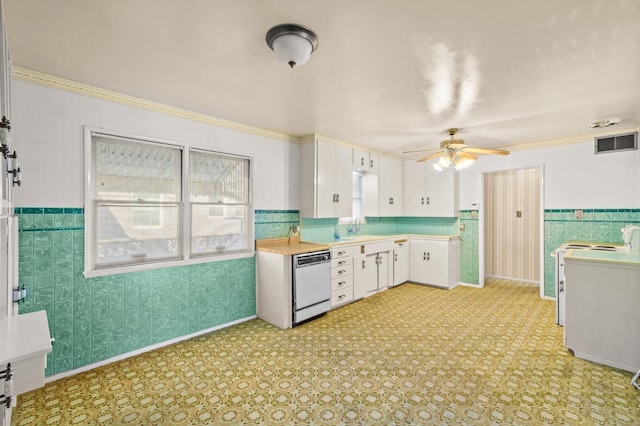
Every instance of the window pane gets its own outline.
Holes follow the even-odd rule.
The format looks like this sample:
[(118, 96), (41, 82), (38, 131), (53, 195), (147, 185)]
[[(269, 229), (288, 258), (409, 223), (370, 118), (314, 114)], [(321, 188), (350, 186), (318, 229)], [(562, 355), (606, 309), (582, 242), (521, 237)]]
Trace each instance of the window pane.
[(192, 204), (192, 240), (191, 250), (194, 255), (246, 250), (248, 246), (247, 235), (247, 225), (248, 209), (245, 205)]
[(181, 251), (179, 241), (179, 205), (143, 205), (139, 204), (125, 205), (98, 203), (97, 208), (97, 252), (96, 267), (120, 264), (137, 264), (167, 259), (181, 259)]
[(128, 143), (101, 137), (95, 137), (95, 172), (94, 187), (96, 199), (111, 200), (150, 201), (180, 201), (181, 152), (179, 149), (134, 142)]
[(190, 154), (191, 202), (220, 203), (249, 203), (249, 172), (248, 167), (249, 163), (247, 159), (226, 156), (210, 153), (192, 151)]

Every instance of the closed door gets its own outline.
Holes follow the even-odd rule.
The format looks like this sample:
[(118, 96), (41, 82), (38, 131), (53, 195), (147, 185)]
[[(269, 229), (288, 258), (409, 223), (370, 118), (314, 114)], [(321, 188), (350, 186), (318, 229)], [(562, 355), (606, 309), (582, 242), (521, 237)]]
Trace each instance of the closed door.
[(530, 168), (484, 174), (484, 208), (485, 260), (484, 265), (485, 275), (523, 281), (540, 282), (540, 184), (541, 176), (539, 168)]

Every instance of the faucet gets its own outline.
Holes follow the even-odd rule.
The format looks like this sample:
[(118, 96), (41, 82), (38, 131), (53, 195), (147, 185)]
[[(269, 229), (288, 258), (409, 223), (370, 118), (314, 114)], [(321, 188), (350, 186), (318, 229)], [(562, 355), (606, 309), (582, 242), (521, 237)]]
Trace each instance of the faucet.
[(359, 218), (355, 218), (353, 224), (353, 233), (357, 234), (360, 231)]

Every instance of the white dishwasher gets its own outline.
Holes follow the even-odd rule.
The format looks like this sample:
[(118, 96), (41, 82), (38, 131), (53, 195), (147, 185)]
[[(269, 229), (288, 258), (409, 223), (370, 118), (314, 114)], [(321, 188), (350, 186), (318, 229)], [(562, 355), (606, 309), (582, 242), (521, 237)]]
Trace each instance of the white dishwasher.
[(331, 255), (329, 250), (294, 255), (292, 264), (293, 270), (292, 290), (293, 316), (292, 321), (294, 326), (304, 321), (325, 313), (331, 308), (331, 265), (330, 267)]

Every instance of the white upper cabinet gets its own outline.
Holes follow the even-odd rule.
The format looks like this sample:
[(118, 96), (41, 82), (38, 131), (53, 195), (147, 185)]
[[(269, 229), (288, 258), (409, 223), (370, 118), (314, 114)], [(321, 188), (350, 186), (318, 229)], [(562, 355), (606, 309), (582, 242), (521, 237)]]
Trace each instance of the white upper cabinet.
[(458, 174), (452, 167), (438, 172), (429, 163), (419, 163), (414, 160), (406, 160), (404, 164), (404, 216), (454, 217), (459, 215), (458, 198), (459, 187)]
[(381, 156), (379, 160), (378, 185), (378, 215), (387, 217), (402, 216), (404, 211), (403, 206), (403, 161), (397, 160)]
[(340, 217), (352, 217), (352, 188), (353, 184), (352, 149), (346, 146), (316, 138), (314, 140), (303, 144), (301, 148), (301, 216), (317, 218)]
[(353, 169), (361, 171), (366, 172), (378, 173), (379, 169), (379, 162), (380, 158), (378, 154), (372, 153), (367, 151), (361, 150), (354, 148), (353, 151), (353, 162), (352, 160)]

